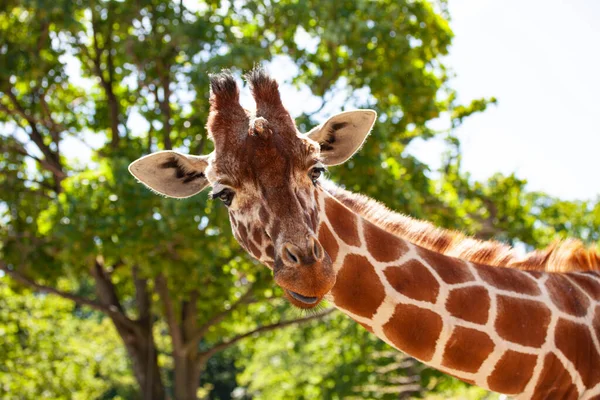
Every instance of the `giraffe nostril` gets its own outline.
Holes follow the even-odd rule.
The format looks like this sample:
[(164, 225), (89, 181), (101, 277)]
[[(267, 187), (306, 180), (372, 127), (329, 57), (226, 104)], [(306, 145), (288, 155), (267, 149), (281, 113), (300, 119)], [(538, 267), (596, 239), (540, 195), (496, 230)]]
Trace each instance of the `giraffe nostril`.
[(321, 248), (316, 240), (313, 239), (313, 253), (316, 259), (319, 260), (323, 257), (322, 256)]
[(292, 262), (294, 263), (298, 263), (299, 261), (299, 260), (295, 254), (286, 246), (285, 250), (286, 250), (287, 255)]

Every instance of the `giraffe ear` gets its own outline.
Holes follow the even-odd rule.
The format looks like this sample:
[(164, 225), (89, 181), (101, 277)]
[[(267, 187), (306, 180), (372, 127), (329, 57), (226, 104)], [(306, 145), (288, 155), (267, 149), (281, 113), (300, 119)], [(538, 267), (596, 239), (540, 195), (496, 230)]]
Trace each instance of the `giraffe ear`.
[(198, 156), (192, 156), (186, 155), (173, 151), (161, 151), (142, 157), (130, 164), (129, 169), (130, 173), (142, 183), (152, 190), (167, 197), (180, 198), (186, 198), (194, 195), (200, 192), (208, 185), (208, 181), (204, 173), (209, 163), (210, 155)]
[(361, 146), (373, 126), (377, 115), (374, 110), (355, 110), (340, 113), (330, 118), (324, 123), (312, 129), (307, 135), (311, 139), (319, 143), (321, 151), (321, 156), (324, 164), (329, 166), (341, 164), (350, 158)]

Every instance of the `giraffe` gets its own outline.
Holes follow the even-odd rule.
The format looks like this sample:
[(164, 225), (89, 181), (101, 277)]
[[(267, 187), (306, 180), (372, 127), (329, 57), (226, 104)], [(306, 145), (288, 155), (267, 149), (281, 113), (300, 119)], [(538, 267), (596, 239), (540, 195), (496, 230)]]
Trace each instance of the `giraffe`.
[(285, 297), (295, 306), (310, 309), (326, 299), (380, 339), (428, 365), (464, 381), (500, 393), (527, 399), (600, 399), (600, 256), (577, 241), (568, 241), (522, 256), (498, 242), (482, 242), (394, 212), (365, 196), (345, 190), (320, 177), (325, 168), (346, 162), (361, 146), (375, 123), (376, 113), (371, 110), (348, 111), (335, 115), (306, 134), (301, 134), (281, 101), (277, 83), (259, 66), (245, 75), (256, 103), (256, 111), (248, 111), (239, 105), (239, 87), (228, 70), (211, 76), (210, 112), (206, 128), (216, 148), (210, 155), (191, 156), (172, 151), (160, 151), (138, 159), (130, 165), (130, 172), (151, 190), (171, 198), (191, 197), (211, 185), (211, 196), (226, 204), (234, 237), (248, 253), (272, 270), (275, 283), (283, 289)]

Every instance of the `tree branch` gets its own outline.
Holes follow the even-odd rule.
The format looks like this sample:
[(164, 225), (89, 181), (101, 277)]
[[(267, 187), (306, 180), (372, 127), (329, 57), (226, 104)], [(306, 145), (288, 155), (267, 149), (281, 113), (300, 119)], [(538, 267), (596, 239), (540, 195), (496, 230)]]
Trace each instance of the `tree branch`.
[(198, 359), (198, 362), (202, 362), (207, 359), (213, 356), (213, 355), (230, 347), (241, 340), (259, 333), (275, 330), (296, 324), (300, 324), (324, 317), (334, 311), (334, 308), (330, 308), (321, 313), (306, 317), (292, 320), (284, 321), (273, 324), (263, 326), (246, 333), (237, 336), (229, 340), (216, 345), (210, 349), (201, 353)]
[(196, 346), (198, 342), (202, 339), (211, 327), (221, 322), (228, 316), (238, 307), (243, 304), (247, 303), (251, 297), (253, 293), (254, 284), (251, 284), (245, 293), (235, 302), (228, 308), (216, 314), (199, 328), (197, 332), (193, 334), (193, 336), (187, 340), (182, 349), (182, 353), (187, 353)]
[(170, 107), (168, 99), (164, 99), (169, 95), (168, 83), (166, 84), (167, 88), (166, 90), (164, 86), (165, 85), (161, 77), (161, 86), (163, 89), (163, 99), (160, 98), (159, 93), (159, 85), (155, 83), (153, 90), (155, 100), (159, 107), (160, 112), (163, 117), (163, 145), (165, 150), (169, 150), (172, 149), (172, 142), (170, 136), (172, 126), (170, 125), (171, 113)]
[[(104, 45), (101, 49), (98, 43), (98, 31), (97, 18), (94, 12), (94, 7), (92, 7), (92, 41), (95, 55), (92, 58), (94, 69), (105, 92), (109, 106), (111, 127), (111, 146), (114, 150), (118, 145), (120, 140), (118, 126), (119, 128), (119, 104), (113, 90), (113, 83), (112, 79), (113, 73), (113, 59), (111, 54), (111, 48), (110, 44), (112, 41), (111, 35), (112, 29), (111, 24), (109, 24), (109, 34), (106, 40), (109, 45)], [(107, 65), (109, 76), (108, 80), (103, 74), (101, 60), (103, 52), (108, 48), (108, 54)], [(82, 49), (89, 55), (83, 44)]]
[(46, 169), (52, 173), (57, 181), (57, 186), (67, 176), (60, 162), (58, 155), (49, 148), (45, 143), (42, 135), (37, 128), (37, 122), (34, 117), (28, 114), (18, 100), (12, 91), (13, 88), (9, 87), (5, 92), (10, 99), (14, 108), (13, 110), (9, 109), (6, 105), (0, 102), (0, 109), (13, 117), (19, 126), (23, 128), (16, 117), (15, 113), (26, 120), (30, 127), (31, 132), (27, 132), (30, 138), (35, 144), (44, 156), (43, 160), (32, 156), (26, 152), (27, 155), (35, 159)]
[(164, 306), (168, 326), (171, 334), (173, 345), (173, 351), (179, 354), (182, 350), (183, 344), (182, 332), (179, 326), (171, 298), (169, 294), (167, 282), (164, 275), (160, 274), (155, 279), (155, 285)]
[(26, 277), (20, 273), (10, 268), (2, 261), (0, 261), (0, 269), (15, 280), (25, 285), (45, 293), (50, 293), (64, 298), (73, 301), (78, 304), (88, 306), (98, 311), (103, 312), (131, 328), (135, 328), (135, 322), (126, 317), (126, 316), (115, 307), (111, 305), (108, 306), (86, 298), (51, 287), (40, 284)]
[(197, 302), (199, 295), (198, 290), (194, 290), (190, 292), (190, 298), (186, 300), (182, 303), (182, 327), (184, 335), (184, 340), (187, 340), (188, 337), (192, 336), (197, 329)]
[(58, 149), (59, 144), (60, 140), (60, 132), (67, 130), (66, 127), (61, 124), (57, 124), (52, 116), (50, 108), (45, 99), (46, 96), (46, 92), (38, 86), (37, 90), (38, 92), (38, 98), (43, 111), (47, 115), (47, 120), (45, 121), (45, 125), (49, 130), (51, 134), (52, 138)]
[(120, 302), (114, 286), (110, 277), (104, 268), (102, 259), (99, 255), (94, 261), (94, 264), (90, 271), (96, 282), (96, 291), (101, 302), (108, 305), (113, 306), (124, 315), (124, 310)]
[(135, 290), (136, 303), (139, 315), (139, 321), (146, 321), (151, 319), (151, 303), (150, 296), (148, 290), (148, 283), (147, 279), (139, 278), (139, 268), (136, 264), (132, 268), (132, 273)]

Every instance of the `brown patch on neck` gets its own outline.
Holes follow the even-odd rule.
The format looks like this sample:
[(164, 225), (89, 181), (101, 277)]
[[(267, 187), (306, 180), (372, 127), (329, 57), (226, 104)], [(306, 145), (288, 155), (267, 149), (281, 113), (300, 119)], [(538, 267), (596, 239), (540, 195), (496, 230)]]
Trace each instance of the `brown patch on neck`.
[(498, 312), (495, 323), (495, 327), (498, 333), (503, 339), (519, 344), (538, 348), (544, 344), (547, 335), (551, 317), (551, 310), (542, 302), (499, 295), (497, 298), (497, 308)]
[(446, 367), (462, 371), (473, 373), (477, 372), (483, 363), (493, 351), (495, 346), (489, 335), (483, 332), (468, 328), (457, 326), (454, 330), (446, 346), (443, 357), (442, 365)]
[(446, 309), (454, 317), (467, 321), (483, 325), (487, 323), (489, 313), (490, 301), (490, 297), (486, 288), (479, 286), (468, 287), (455, 289), (450, 292), (446, 304)]
[(505, 352), (501, 359), (497, 363), (493, 372), (488, 378), (488, 384), (490, 389), (497, 392), (512, 395), (522, 393), (530, 379), (532, 378), (537, 359), (536, 355), (525, 354), (510, 350)]
[(546, 282), (546, 286), (552, 302), (562, 311), (568, 314), (580, 317), (585, 316), (590, 305), (590, 302), (583, 292), (566, 278), (565, 276), (553, 274), (548, 277)]
[(456, 284), (474, 281), (475, 279), (466, 264), (461, 260), (451, 257), (446, 256), (442, 254), (436, 253), (430, 250), (419, 248), (418, 251), (419, 255), (428, 263), (430, 267), (434, 269), (445, 283), (452, 284)]
[(334, 298), (335, 304), (341, 308), (349, 311), (354, 314), (367, 318), (372, 318), (375, 313), (386, 297), (384, 287), (376, 273), (374, 268), (364, 256), (350, 254), (345, 257), (342, 268), (338, 273), (336, 283), (331, 292)]
[(585, 274), (572, 274), (568, 276), (595, 301), (600, 301), (600, 282), (597, 276), (593, 276)]
[(377, 261), (384, 262), (390, 262), (398, 259), (403, 254), (407, 252), (408, 248), (404, 241), (394, 235), (387, 232), (367, 221), (365, 221), (363, 225), (364, 235), (368, 251)]
[(319, 230), (318, 239), (320, 243), (324, 249), (329, 255), (333, 264), (336, 262), (339, 249), (339, 245), (330, 231), (326, 224), (322, 224)]
[(600, 255), (592, 249), (586, 249), (580, 241), (570, 240), (560, 243), (556, 243), (543, 250), (535, 251), (523, 256), (518, 255), (514, 249), (498, 242), (492, 241), (480, 241), (457, 232), (438, 228), (431, 223), (414, 219), (392, 211), (383, 205), (363, 195), (352, 193), (329, 183), (326, 187), (326, 191), (353, 211), (379, 227), (412, 243), (438, 253), (448, 255), (468, 261), (493, 266), (500, 266), (526, 270), (532, 270), (558, 272), (581, 271), (600, 271)]
[(573, 363), (584, 384), (587, 388), (591, 388), (600, 382), (600, 356), (595, 347), (589, 328), (585, 325), (566, 320), (561, 318), (558, 322), (556, 328), (555, 340), (557, 348)]
[(556, 355), (549, 353), (544, 359), (543, 369), (537, 383), (532, 400), (560, 399), (575, 400), (579, 398), (579, 394), (577, 388), (573, 383), (570, 375)]
[(394, 344), (399, 349), (414, 357), (426, 362), (431, 359), (435, 350), (435, 346), (441, 332), (443, 325), (441, 317), (432, 311), (411, 305), (399, 303), (396, 307), (394, 313), (388, 322), (382, 327), (385, 334)]
[(334, 200), (327, 198), (325, 201), (325, 209), (326, 215), (332, 227), (339, 238), (349, 245), (360, 247), (360, 241), (358, 233), (356, 217), (343, 206)]
[(384, 274), (387, 280), (396, 291), (412, 299), (434, 303), (436, 302), (439, 292), (439, 284), (426, 267), (417, 260), (412, 260), (400, 266), (388, 267), (384, 270)]
[(540, 295), (541, 293), (538, 283), (525, 272), (506, 268), (496, 268), (485, 265), (478, 265), (477, 272), (482, 279), (489, 284), (499, 289), (523, 294), (534, 295)]

